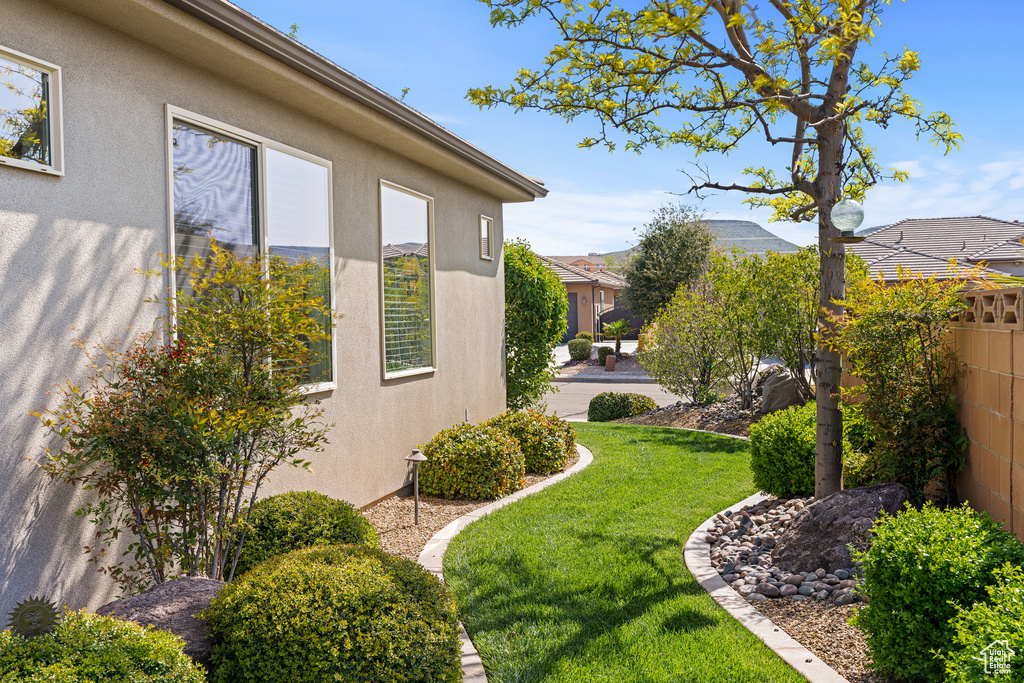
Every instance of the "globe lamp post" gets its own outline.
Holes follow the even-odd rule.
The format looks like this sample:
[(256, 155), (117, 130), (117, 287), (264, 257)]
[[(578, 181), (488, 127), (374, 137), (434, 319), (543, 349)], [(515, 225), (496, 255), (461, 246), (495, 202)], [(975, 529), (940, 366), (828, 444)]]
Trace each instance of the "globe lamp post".
[(863, 242), (867, 237), (863, 236), (855, 236), (854, 231), (862, 224), (864, 217), (864, 211), (860, 203), (852, 199), (846, 198), (834, 205), (830, 214), (831, 222), (839, 231), (839, 237), (830, 237), (829, 241), (834, 243), (851, 244)]

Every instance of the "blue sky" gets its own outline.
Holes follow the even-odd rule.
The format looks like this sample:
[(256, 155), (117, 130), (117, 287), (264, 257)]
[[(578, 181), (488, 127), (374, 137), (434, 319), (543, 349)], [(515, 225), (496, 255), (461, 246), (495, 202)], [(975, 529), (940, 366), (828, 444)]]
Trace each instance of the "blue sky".
[[(681, 146), (641, 154), (577, 148), (577, 141), (597, 130), (593, 119), (578, 119), (571, 124), (537, 111), (514, 114), (507, 107), (480, 111), (464, 98), (469, 87), (507, 86), (519, 68), (538, 66), (557, 38), (549, 22), (538, 20), (514, 30), (490, 27), (486, 5), (472, 0), (392, 0), (386, 3), (346, 0), (235, 0), (240, 6), (284, 32), (297, 23), (299, 40), (364, 80), (397, 97), (407, 87), (406, 103), (517, 170), (543, 180), (551, 192), (546, 199), (505, 207), (505, 237), (523, 237), (542, 254), (605, 252), (635, 245), (635, 230), (650, 218), (651, 211), (688, 189), (687, 178), (678, 171), (694, 161), (693, 153)], [(883, 167), (895, 166), (912, 173), (908, 183), (884, 183), (867, 194), (865, 226), (888, 224), (904, 218), (979, 215), (1024, 221), (1024, 90), (1020, 85), (1019, 33), (1024, 23), (1024, 1), (896, 0), (884, 13), (873, 44), (861, 47), (859, 57), (901, 52), (905, 46), (918, 52), (923, 66), (906, 88), (928, 111), (941, 110), (951, 114), (965, 140), (960, 150), (945, 156), (925, 139), (916, 142), (911, 127), (898, 123), (886, 130), (866, 129)], [(720, 193), (701, 202), (692, 196), (681, 198), (713, 218), (753, 220), (791, 242), (806, 244), (816, 241), (816, 228), (809, 224), (769, 223), (766, 210), (750, 211), (740, 193)], [(707, 155), (701, 158), (719, 182), (738, 182), (743, 167), (765, 165), (781, 170), (788, 158), (787, 148), (753, 144), (728, 157)]]

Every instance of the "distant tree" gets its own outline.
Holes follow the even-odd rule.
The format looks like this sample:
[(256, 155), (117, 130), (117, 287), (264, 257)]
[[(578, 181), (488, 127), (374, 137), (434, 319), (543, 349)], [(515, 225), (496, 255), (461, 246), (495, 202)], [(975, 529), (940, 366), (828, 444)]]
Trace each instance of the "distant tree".
[(603, 327), (603, 334), (605, 338), (609, 337), (615, 339), (615, 354), (618, 358), (621, 352), (621, 341), (622, 337), (631, 333), (633, 329), (628, 320), (624, 319), (620, 319), (609, 323), (605, 323)]
[[(468, 99), (482, 107), (506, 104), (516, 110), (537, 109), (571, 120), (582, 114), (598, 118), (598, 132), (580, 141), (584, 148), (601, 144), (613, 149), (620, 133), (628, 150), (684, 144), (696, 153), (731, 153), (751, 134), (785, 150), (779, 165), (745, 168), (746, 182), (715, 182), (705, 167), (698, 167), (690, 191), (737, 190), (748, 194), (747, 204), (772, 208), (776, 220), (817, 221), (820, 263), (819, 311), (824, 324), (840, 311), (844, 290), (844, 246), (829, 241), (838, 234), (829, 214), (841, 197), (862, 198), (866, 190), (886, 178), (906, 179), (906, 173), (881, 168), (862, 128), (870, 123), (884, 129), (902, 118), (948, 152), (962, 140), (945, 112), (927, 113), (903, 88), (920, 66), (918, 54), (907, 48), (900, 54), (857, 60), (859, 49), (873, 39), (888, 0), (764, 0), (645, 0), (623, 9), (603, 0), (586, 3), (563, 0), (484, 0), (491, 8), (491, 25), (516, 26), (536, 15), (552, 20), (560, 38), (538, 70), (520, 69), (509, 88), (471, 88)], [(840, 490), (842, 479), (842, 423), (838, 404), (840, 365), (838, 352), (819, 345), (817, 353), (817, 403), (816, 498)]]
[(566, 333), (568, 304), (566, 289), (556, 275), (539, 260), (525, 241), (515, 240), (504, 244), (505, 301), (506, 403), (509, 410), (540, 406), (554, 374), (552, 351)]
[(704, 272), (717, 237), (708, 227), (705, 220), (693, 209), (680, 204), (660, 206), (652, 220), (644, 225), (637, 248), (623, 270), (626, 283), (622, 293), (627, 308), (634, 314), (646, 321), (653, 320), (679, 287), (687, 285)]

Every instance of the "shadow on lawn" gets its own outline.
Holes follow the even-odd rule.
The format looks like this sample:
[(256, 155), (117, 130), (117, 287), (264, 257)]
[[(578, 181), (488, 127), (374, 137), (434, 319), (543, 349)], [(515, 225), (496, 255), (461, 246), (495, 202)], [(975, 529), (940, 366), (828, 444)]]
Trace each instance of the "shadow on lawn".
[[(591, 642), (644, 617), (658, 606), (683, 596), (701, 595), (705, 593), (685, 569), (665, 565), (665, 558), (682, 553), (678, 538), (659, 537), (640, 539), (624, 535), (582, 530), (577, 536), (582, 547), (617, 557), (613, 567), (595, 557), (592, 572), (574, 572), (574, 577), (582, 576), (591, 583), (569, 585), (552, 577), (560, 574), (507, 546), (496, 550), (487, 558), (473, 563), (481, 576), (500, 574), (505, 579), (485, 592), (475, 592), (465, 608), (472, 632), (482, 634), (514, 634), (518, 625), (544, 621), (570, 625), (572, 633), (563, 639), (550, 641), (541, 652), (532, 653), (526, 669), (515, 672), (515, 680), (539, 680), (555, 673), (562, 658), (579, 657)], [(675, 611), (662, 618), (660, 624), (664, 632), (683, 634), (719, 626), (720, 619), (687, 607), (677, 607)]]

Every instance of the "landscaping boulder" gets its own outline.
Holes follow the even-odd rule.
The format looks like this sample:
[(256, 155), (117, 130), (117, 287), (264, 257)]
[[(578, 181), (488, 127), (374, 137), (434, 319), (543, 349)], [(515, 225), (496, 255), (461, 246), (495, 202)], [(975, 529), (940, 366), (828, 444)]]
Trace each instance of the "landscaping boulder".
[(225, 583), (206, 578), (192, 577), (184, 577), (165, 582), (139, 594), (109, 603), (96, 610), (101, 616), (111, 616), (142, 625), (148, 625), (169, 631), (185, 641), (184, 653), (209, 670), (212, 647), (206, 624), (194, 616), (207, 608), (212, 600)]
[(781, 374), (788, 374), (785, 366), (779, 363), (774, 363), (767, 366), (765, 369), (758, 372), (758, 376), (753, 387), (754, 393), (758, 396), (762, 396), (764, 384), (770, 377)]
[(870, 529), (882, 511), (894, 515), (902, 509), (909, 496), (908, 488), (898, 483), (887, 483), (841, 491), (814, 502), (799, 512), (779, 539), (772, 553), (773, 564), (786, 571), (813, 571), (819, 567), (830, 573), (853, 566), (853, 561), (847, 545), (851, 544), (859, 550), (865, 550), (871, 543)]
[(787, 374), (774, 374), (766, 378), (762, 390), (762, 397), (761, 412), (766, 414), (775, 412), (789, 407), (802, 405), (806, 402), (803, 400), (798, 382)]

